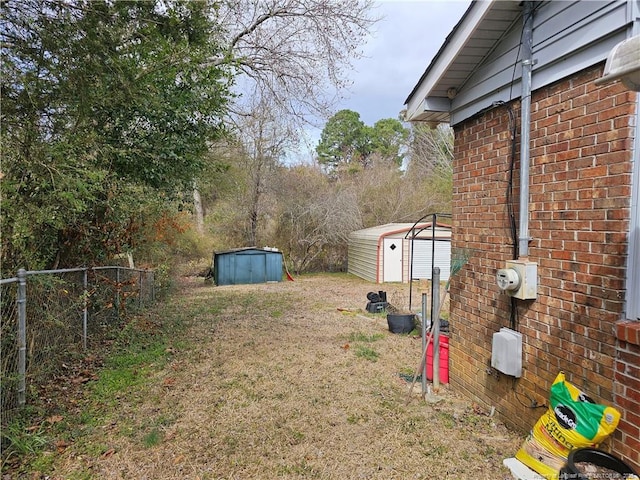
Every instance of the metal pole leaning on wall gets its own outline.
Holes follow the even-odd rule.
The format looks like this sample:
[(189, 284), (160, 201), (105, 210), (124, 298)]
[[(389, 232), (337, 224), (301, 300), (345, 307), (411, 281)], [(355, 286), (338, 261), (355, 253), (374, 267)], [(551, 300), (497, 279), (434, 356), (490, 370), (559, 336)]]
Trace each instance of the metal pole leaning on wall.
[(18, 318), (17, 346), (18, 350), (18, 387), (17, 394), (18, 406), (23, 407), (26, 403), (26, 279), (27, 275), (26, 270), (20, 269), (17, 274), (18, 280), (17, 302)]

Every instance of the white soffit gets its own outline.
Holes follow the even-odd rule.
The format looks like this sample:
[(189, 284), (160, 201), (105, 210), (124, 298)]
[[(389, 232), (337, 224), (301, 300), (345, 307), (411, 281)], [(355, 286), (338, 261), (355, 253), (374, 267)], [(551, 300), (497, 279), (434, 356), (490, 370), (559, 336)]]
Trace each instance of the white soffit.
[(474, 1), (444, 43), (406, 100), (406, 112), (404, 116), (405, 121), (447, 121), (452, 98), (455, 97), (455, 89), (461, 88), (477, 67), (491, 52), (500, 39), (521, 14), (520, 2), (515, 0), (502, 1), (489, 0), (487, 1)]

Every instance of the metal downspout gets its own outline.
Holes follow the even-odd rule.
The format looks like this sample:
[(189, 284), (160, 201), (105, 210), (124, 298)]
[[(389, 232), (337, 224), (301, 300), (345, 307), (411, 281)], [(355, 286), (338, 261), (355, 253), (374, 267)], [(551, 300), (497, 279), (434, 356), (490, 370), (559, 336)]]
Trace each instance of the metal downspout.
[(528, 258), (528, 245), (530, 240), (529, 231), (529, 187), (531, 108), (531, 87), (532, 69), (534, 62), (532, 56), (533, 5), (533, 1), (525, 1), (523, 15), (522, 54), (522, 71), (521, 84), (522, 88), (521, 99), (521, 140), (520, 163), (520, 198), (519, 221), (519, 258)]

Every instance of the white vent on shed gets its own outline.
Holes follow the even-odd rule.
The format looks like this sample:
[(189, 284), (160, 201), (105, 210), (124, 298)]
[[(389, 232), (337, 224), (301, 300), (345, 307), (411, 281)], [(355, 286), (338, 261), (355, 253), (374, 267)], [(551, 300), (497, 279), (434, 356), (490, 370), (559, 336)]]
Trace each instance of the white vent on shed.
[(522, 375), (522, 334), (504, 327), (498, 332), (494, 333), (492, 343), (492, 353), (491, 366), (504, 374), (520, 378)]

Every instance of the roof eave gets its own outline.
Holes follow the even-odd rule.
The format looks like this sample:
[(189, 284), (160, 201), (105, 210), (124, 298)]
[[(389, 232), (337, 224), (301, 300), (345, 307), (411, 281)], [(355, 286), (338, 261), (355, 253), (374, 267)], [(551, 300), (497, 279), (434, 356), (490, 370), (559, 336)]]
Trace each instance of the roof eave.
[(447, 71), (455, 61), (464, 46), (490, 10), (495, 0), (488, 0), (484, 1), (473, 1), (463, 16), (449, 35), (405, 101), (404, 121), (415, 122), (448, 123), (451, 102), (444, 106), (442, 97), (430, 97), (431, 93)]

